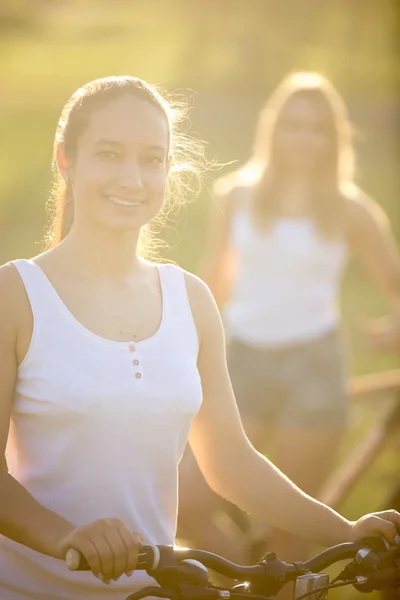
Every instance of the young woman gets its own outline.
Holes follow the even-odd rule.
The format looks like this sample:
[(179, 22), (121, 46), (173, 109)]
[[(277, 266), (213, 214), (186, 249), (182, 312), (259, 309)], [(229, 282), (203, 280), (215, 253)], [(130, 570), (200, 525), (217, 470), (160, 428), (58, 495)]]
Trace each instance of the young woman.
[[(252, 157), (246, 165), (217, 182), (216, 189), (220, 201), (214, 216), (211, 252), (205, 275), (224, 317), (228, 340), (228, 363), (230, 376), (246, 433), (259, 452), (271, 453), (277, 466), (308, 494), (317, 495), (329, 470), (347, 421), (346, 372), (337, 305), (341, 276), (350, 252), (356, 253), (393, 306), (393, 323), (374, 330), (375, 341), (389, 344), (400, 330), (400, 257), (387, 219), (382, 210), (354, 184), (353, 150), (347, 111), (337, 92), (327, 80), (317, 74), (297, 73), (286, 78), (268, 100), (259, 121)], [(221, 535), (211, 524), (199, 534), (193, 514), (208, 514), (222, 504), (206, 487), (189, 454), (183, 462), (180, 507), (180, 524), (185, 534), (195, 542), (207, 535), (209, 547), (219, 548)], [(270, 546), (286, 559), (297, 559), (304, 550), (303, 544), (288, 533), (274, 532)]]
[[(17, 260), (0, 268), (0, 366), (1, 388), (0, 440), (5, 448), (9, 472), (0, 472), (0, 587), (2, 600), (125, 598), (128, 592), (146, 584), (149, 577), (139, 572), (132, 576), (140, 543), (173, 544), (177, 509), (177, 468), (188, 438), (207, 482), (214, 490), (256, 516), (286, 530), (329, 544), (370, 535), (384, 535), (392, 541), (400, 528), (400, 514), (390, 511), (351, 522), (302, 492), (251, 446), (242, 428), (226, 368), (223, 329), (212, 295), (201, 280), (173, 265), (148, 261), (139, 254), (146, 227), (166, 207), (167, 189), (179, 167), (179, 141), (172, 109), (153, 87), (133, 77), (114, 77), (93, 81), (76, 92), (65, 107), (56, 132), (55, 153), (60, 193), (50, 249), (30, 260)], [(63, 561), (68, 547), (77, 548), (88, 560), (92, 573), (69, 572)]]

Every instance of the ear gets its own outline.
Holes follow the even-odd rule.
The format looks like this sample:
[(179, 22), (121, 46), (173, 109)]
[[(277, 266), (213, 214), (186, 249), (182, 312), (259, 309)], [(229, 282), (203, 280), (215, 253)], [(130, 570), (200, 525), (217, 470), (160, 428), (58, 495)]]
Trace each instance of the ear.
[(69, 167), (67, 159), (65, 153), (64, 144), (60, 143), (57, 147), (56, 152), (56, 162), (58, 170), (60, 174), (63, 178), (65, 180), (69, 177)]

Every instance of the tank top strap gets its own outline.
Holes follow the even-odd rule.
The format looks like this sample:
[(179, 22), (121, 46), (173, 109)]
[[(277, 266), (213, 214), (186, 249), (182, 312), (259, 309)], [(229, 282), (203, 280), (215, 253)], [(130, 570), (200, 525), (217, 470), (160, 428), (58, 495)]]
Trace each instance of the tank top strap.
[(59, 307), (59, 299), (57, 293), (41, 268), (31, 260), (25, 259), (18, 259), (11, 262), (17, 270), (24, 285), (31, 307), (34, 317), (38, 317), (40, 313), (47, 320), (50, 315), (49, 313)]
[(237, 187), (234, 191), (234, 195), (235, 211), (242, 212), (251, 213), (251, 205), (253, 192), (251, 187), (247, 185), (242, 185)]
[(195, 336), (197, 339), (197, 331), (191, 309), (186, 286), (184, 271), (183, 269), (173, 264), (161, 264), (160, 273), (164, 297), (164, 308), (167, 314), (168, 327), (173, 329), (175, 335), (179, 332), (186, 336)]

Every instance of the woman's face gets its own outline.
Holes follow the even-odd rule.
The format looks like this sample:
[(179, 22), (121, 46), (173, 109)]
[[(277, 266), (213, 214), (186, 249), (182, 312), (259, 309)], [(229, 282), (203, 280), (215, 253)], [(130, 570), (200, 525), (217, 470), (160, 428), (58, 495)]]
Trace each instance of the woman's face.
[(283, 109), (276, 126), (274, 142), (274, 152), (279, 164), (289, 170), (304, 171), (313, 171), (325, 160), (332, 149), (327, 132), (326, 116), (316, 102), (303, 96), (293, 96)]
[(162, 112), (148, 102), (136, 98), (129, 93), (97, 109), (90, 117), (88, 125), (78, 140), (76, 155), (70, 173), (74, 196), (74, 221), (88, 223), (96, 222), (122, 232), (137, 230), (152, 219), (161, 209), (165, 197), (168, 168), (168, 147), (169, 141), (168, 124)]

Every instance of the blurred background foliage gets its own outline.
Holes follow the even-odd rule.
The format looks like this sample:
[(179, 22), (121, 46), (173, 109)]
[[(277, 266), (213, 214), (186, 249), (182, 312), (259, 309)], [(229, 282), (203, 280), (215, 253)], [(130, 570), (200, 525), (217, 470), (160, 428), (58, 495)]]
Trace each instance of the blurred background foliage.
[[(130, 74), (141, 77), (169, 91), (185, 90), (192, 106), (191, 123), (193, 133), (208, 141), (207, 155), (224, 163), (244, 160), (249, 154), (258, 113), (266, 97), (288, 72), (297, 69), (319, 71), (331, 79), (348, 104), (355, 131), (358, 156), (357, 182), (383, 206), (390, 218), (396, 235), (400, 239), (399, 167), (400, 75), (400, 47), (397, 42), (400, 20), (400, 2), (392, 0), (2, 0), (0, 4), (0, 261), (37, 254), (43, 238), (46, 200), (51, 180), (50, 165), (54, 132), (61, 108), (73, 91), (88, 80), (112, 74)], [(370, 353), (357, 327), (361, 318), (386, 313), (387, 307), (382, 296), (368, 280), (355, 262), (346, 273), (341, 301), (344, 318), (344, 329), (348, 342), (351, 374), (400, 366), (399, 355), (376, 356)], [(197, 272), (207, 233), (207, 217), (212, 197), (210, 190), (213, 177), (220, 173), (211, 172), (206, 178), (200, 198), (188, 206), (178, 224), (164, 233), (171, 249), (165, 255), (188, 269)], [(354, 494), (346, 509), (350, 517), (375, 508), (382, 499), (388, 482), (398, 475), (398, 454), (388, 452)], [(353, 428), (342, 455), (377, 417), (377, 402), (354, 410)]]

